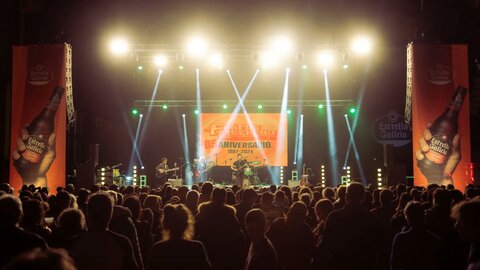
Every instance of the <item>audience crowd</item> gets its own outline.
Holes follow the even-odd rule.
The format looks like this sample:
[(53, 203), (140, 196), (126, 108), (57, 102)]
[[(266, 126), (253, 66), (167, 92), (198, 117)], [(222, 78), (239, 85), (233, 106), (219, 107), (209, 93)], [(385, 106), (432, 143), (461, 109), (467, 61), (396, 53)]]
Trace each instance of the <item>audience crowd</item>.
[(229, 187), (216, 187), (210, 181), (190, 186), (172, 187), (168, 183), (159, 189), (94, 185), (89, 189), (76, 189), (71, 183), (54, 191), (33, 186), (24, 186), (16, 192), (7, 184), (0, 184), (0, 269), (77, 269), (81, 270), (112, 269), (222, 269), (260, 269), (264, 270), (313, 269), (480, 269), (480, 188), (471, 184), (461, 191), (453, 186), (408, 187), (402, 184), (381, 189), (356, 183), (335, 188), (278, 186), (241, 188), (237, 186)]

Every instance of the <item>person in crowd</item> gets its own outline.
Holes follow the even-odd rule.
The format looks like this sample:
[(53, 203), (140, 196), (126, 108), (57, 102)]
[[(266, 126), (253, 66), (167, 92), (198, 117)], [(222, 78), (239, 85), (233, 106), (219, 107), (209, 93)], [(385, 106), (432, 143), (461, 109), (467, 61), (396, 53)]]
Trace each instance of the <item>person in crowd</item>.
[(187, 207), (190, 211), (193, 216), (195, 216), (198, 214), (199, 196), (200, 196), (198, 191), (192, 190), (191, 190), (187, 192), (186, 201), (186, 205)]
[(245, 224), (247, 233), (251, 242), (245, 265), (245, 270), (278, 270), (279, 268), (278, 260), (276, 252), (272, 244), (265, 234), (266, 226), (266, 217), (263, 211), (259, 209), (252, 209), (245, 215)]
[(21, 222), (21, 227), (26, 230), (36, 234), (40, 236), (46, 241), (49, 237), (52, 231), (45, 224), (45, 213), (43, 205), (39, 200), (33, 199), (26, 202), (22, 204), (23, 212), (23, 218)]
[[(392, 217), (390, 226), (392, 235), (395, 235), (403, 230), (404, 227), (407, 226), (407, 222), (404, 213), (404, 209), (406, 206), (408, 202), (412, 201), (412, 199), (411, 195), (405, 192), (400, 195), (400, 199), (397, 201), (396, 212)], [(425, 203), (421, 205), (425, 206)], [(393, 203), (394, 203), (395, 206), (395, 200)]]
[(313, 234), (309, 226), (306, 222), (308, 211), (306, 205), (302, 202), (295, 202), (292, 205), (286, 217), (277, 218), (277, 219), (273, 221), (268, 230), (267, 235), (272, 242), (277, 253), (280, 265), (284, 269), (308, 269), (312, 256), (315, 244)]
[(152, 211), (153, 215), (153, 219), (151, 227), (152, 227), (152, 235), (153, 239), (157, 241), (161, 240), (161, 222), (162, 208), (161, 210), (162, 204), (162, 200), (160, 196), (156, 195), (148, 195), (145, 199), (143, 203), (144, 210), (145, 209), (149, 209)]
[(346, 186), (341, 185), (343, 186), (338, 187), (337, 192), (337, 199), (334, 203), (334, 209), (340, 209), (344, 207), (345, 203)]
[(243, 232), (246, 232), (245, 223), (245, 216), (249, 210), (251, 210), (258, 196), (256, 191), (252, 188), (248, 188), (243, 191), (242, 200), (237, 204), (233, 207), (236, 209), (236, 216), (241, 228)]
[(268, 227), (276, 218), (283, 217), (284, 215), (283, 211), (279, 208), (274, 205), (273, 202), (274, 197), (272, 193), (268, 192), (264, 192), (260, 197), (260, 203), (256, 205), (253, 205), (252, 209), (253, 208), (259, 208), (262, 210), (266, 217), (266, 226)]
[(229, 205), (233, 206), (237, 204), (236, 198), (235, 197), (235, 193), (231, 190), (230, 189), (228, 190), (227, 191), (226, 204)]
[(468, 247), (461, 239), (454, 227), (455, 221), (450, 215), (452, 203), (451, 192), (442, 188), (438, 188), (433, 191), (433, 206), (425, 212), (425, 218), (426, 228), (441, 239), (446, 246), (447, 250), (444, 256), (448, 256), (446, 260), (445, 260), (449, 269), (462, 269), (466, 268), (465, 262), (462, 254), (467, 253)]
[(333, 203), (335, 202), (335, 193), (334, 189), (330, 188), (331, 187), (326, 187), (322, 192), (322, 197), (329, 200)]
[(78, 209), (70, 208), (65, 210), (59, 215), (57, 225), (48, 239), (48, 243), (50, 247), (57, 248), (68, 248), (71, 243), (72, 239), (76, 236), (86, 231), (86, 224), (85, 217), (82, 211)]
[(87, 217), (88, 231), (80, 235), (74, 239), (69, 249), (70, 253), (74, 259), (79, 270), (112, 269), (130, 269), (134, 270), (139, 268), (135, 258), (131, 243), (126, 237), (109, 230), (109, 224), (112, 217), (114, 201), (108, 193), (100, 191), (90, 196), (87, 207)]
[[(137, 230), (135, 224), (132, 219), (132, 214), (130, 210), (126, 207), (118, 205), (114, 200), (119, 197), (115, 195), (115, 191), (108, 191), (109, 196), (110, 195), (114, 202), (113, 212), (109, 227), (110, 230), (114, 232), (122, 235), (128, 238), (132, 246), (134, 253), (136, 261), (140, 269), (143, 269), (144, 263), (142, 257)], [(131, 194), (133, 194), (133, 188)], [(130, 195), (128, 196), (134, 196)]]
[(7, 194), (5, 194), (0, 197), (0, 235), (1, 239), (0, 250), (0, 268), (11, 259), (25, 252), (35, 248), (46, 249), (47, 246), (44, 240), (36, 234), (27, 231), (19, 227), (20, 222), (23, 214), (21, 204), (19, 199)]
[[(239, 269), (243, 268), (245, 256), (244, 239), (239, 223), (235, 215), (235, 208), (225, 204), (226, 198), (226, 191), (221, 188), (215, 188), (212, 193), (212, 201), (201, 204), (199, 208), (199, 212), (196, 218), (196, 231), (197, 239), (201, 241), (205, 246), (207, 253), (212, 264), (213, 269)], [(202, 188), (208, 183), (202, 184)]]
[(288, 211), (289, 209), (289, 203), (284, 191), (282, 190), (278, 190), (275, 194), (273, 204), (274, 205), (282, 210), (282, 211), (285, 215)]
[(135, 225), (139, 242), (141, 254), (142, 254), (142, 261), (145, 262), (147, 261), (147, 256), (148, 256), (153, 245), (153, 241), (151, 227), (151, 223), (146, 222), (141, 220), (141, 216), (140, 215), (142, 210), (141, 207), (141, 202), (137, 196), (130, 196), (124, 200), (124, 206), (128, 208), (132, 215), (132, 220)]
[[(322, 247), (328, 249), (332, 257), (329, 261), (333, 262), (332, 269), (373, 269), (377, 266), (379, 257), (384, 243), (385, 235), (380, 219), (374, 214), (364, 209), (362, 203), (365, 196), (365, 190), (362, 184), (356, 183), (351, 183), (346, 190), (345, 199), (345, 207), (332, 212), (328, 215), (325, 225), (322, 241)], [(345, 254), (349, 254), (349, 259), (345, 261)]]
[(53, 214), (53, 216), (56, 223), (58, 217), (62, 211), (68, 208), (70, 208), (72, 199), (70, 195), (67, 191), (63, 190), (59, 191), (56, 196), (55, 207), (55, 211)]
[(29, 270), (33, 269), (38, 270), (77, 270), (73, 260), (64, 249), (49, 249), (43, 250), (38, 248), (22, 254), (11, 261), (2, 269), (5, 270)]
[(393, 216), (396, 212), (393, 205), (394, 196), (392, 191), (388, 189), (383, 189), (380, 193), (379, 198), (380, 202), (380, 206), (371, 210), (370, 211), (379, 217), (383, 227), (385, 233), (386, 241), (385, 240), (383, 251), (379, 259), (380, 260), (379, 264), (382, 268), (386, 268), (389, 262), (391, 251), (391, 244), (395, 235), (392, 231), (391, 226), (391, 220)]
[(183, 204), (173, 205), (168, 204), (164, 207), (162, 220), (163, 234), (163, 240), (156, 243), (153, 247), (147, 263), (147, 270), (162, 269), (182, 270), (193, 269), (211, 269), (211, 265), (209, 261), (203, 244), (199, 241), (192, 240), (194, 233), (193, 218), (189, 210)]
[(317, 243), (318, 244), (321, 240), (323, 234), (325, 223), (326, 220), (328, 216), (334, 209), (333, 203), (330, 200), (326, 199), (320, 199), (315, 205), (315, 213), (317, 220), (317, 225), (313, 231), (315, 239), (315, 243)]
[(79, 209), (83, 211), (84, 214), (86, 214), (86, 212), (87, 202), (90, 195), (90, 191), (84, 188), (80, 188), (78, 192), (77, 202)]
[(467, 262), (469, 270), (480, 269), (480, 198), (477, 197), (467, 201), (463, 201), (457, 204), (452, 208), (451, 215), (455, 220), (455, 227), (459, 234), (462, 240), (467, 241), (470, 245)]
[(443, 264), (442, 263), (442, 259), (445, 254), (445, 248), (442, 241), (436, 236), (425, 228), (424, 219), (425, 214), (423, 208), (419, 202), (410, 201), (407, 205), (404, 210), (405, 215), (409, 228), (405, 231), (397, 234), (393, 241), (390, 263), (392, 270), (402, 269), (406, 270), (413, 269), (452, 269)]
[(211, 199), (212, 194), (213, 190), (213, 185), (211, 182), (207, 181), (208, 182), (204, 182), (201, 187), (201, 192), (199, 200), (199, 204), (210, 201)]

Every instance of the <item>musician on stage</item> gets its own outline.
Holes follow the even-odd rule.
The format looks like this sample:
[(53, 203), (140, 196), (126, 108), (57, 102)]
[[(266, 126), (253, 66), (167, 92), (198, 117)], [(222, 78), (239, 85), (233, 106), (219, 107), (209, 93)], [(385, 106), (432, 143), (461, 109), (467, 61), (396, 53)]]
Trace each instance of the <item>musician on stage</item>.
[(195, 172), (194, 174), (196, 183), (201, 182), (207, 181), (208, 179), (208, 170), (210, 169), (208, 165), (207, 159), (203, 156), (202, 155), (194, 165), (195, 167)]
[(231, 169), (234, 171), (232, 175), (232, 181), (233, 183), (238, 185), (242, 188), (244, 180), (245, 179), (247, 178), (243, 170), (249, 166), (249, 162), (245, 159), (243, 157), (241, 153), (237, 153), (237, 160), (232, 164)]
[(161, 160), (161, 164), (160, 162), (155, 168), (156, 176), (157, 180), (154, 186), (155, 188), (162, 185), (168, 181), (168, 172), (169, 168), (168, 163), (167, 165), (168, 159), (165, 157), (164, 156)]

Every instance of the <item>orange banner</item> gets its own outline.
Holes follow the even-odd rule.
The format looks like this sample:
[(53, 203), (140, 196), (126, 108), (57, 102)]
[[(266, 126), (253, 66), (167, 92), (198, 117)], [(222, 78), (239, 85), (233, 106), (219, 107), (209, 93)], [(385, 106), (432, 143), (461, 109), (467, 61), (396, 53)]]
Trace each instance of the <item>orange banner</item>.
[(66, 79), (66, 74), (70, 74), (71, 62), (71, 48), (68, 44), (57, 45), (15, 46), (13, 50), (13, 76), (12, 95), (10, 183), (17, 191), (24, 184), (28, 185), (32, 184), (43, 187), (47, 186), (54, 192), (57, 186), (65, 186), (66, 172), (66, 98), (65, 92), (67, 81), (71, 81), (70, 77)]
[(261, 165), (282, 166), (288, 166), (287, 132), (288, 128), (287, 118), (285, 114), (273, 113), (249, 114), (248, 118), (243, 114), (226, 114), (204, 113), (201, 116), (201, 127), (202, 153), (210, 159), (216, 161), (217, 165), (226, 166), (230, 166), (233, 162), (237, 160), (237, 155), (242, 154), (244, 158), (251, 162), (257, 162)]
[(414, 184), (421, 186), (429, 184), (453, 184), (460, 189), (472, 181), (471, 177), (466, 170), (471, 158), (469, 110), (467, 45), (441, 45), (409, 44), (407, 52), (407, 99), (407, 107), (411, 100), (412, 114), (414, 168)]

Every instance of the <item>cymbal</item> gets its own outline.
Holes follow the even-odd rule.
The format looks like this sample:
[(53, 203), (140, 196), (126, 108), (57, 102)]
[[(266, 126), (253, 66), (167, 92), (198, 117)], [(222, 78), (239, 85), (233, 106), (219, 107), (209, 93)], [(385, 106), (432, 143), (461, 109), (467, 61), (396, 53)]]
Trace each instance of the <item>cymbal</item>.
[(253, 161), (255, 162), (250, 162), (250, 164), (255, 165), (257, 165), (261, 163), (258, 161)]

